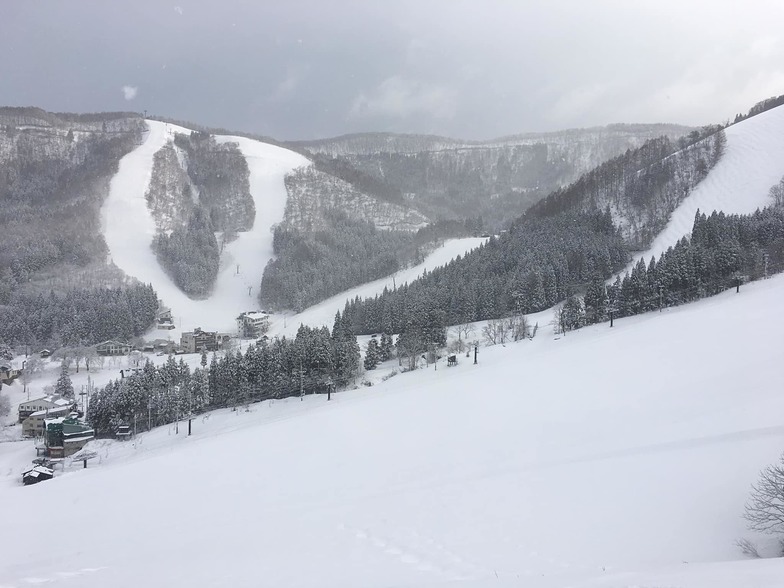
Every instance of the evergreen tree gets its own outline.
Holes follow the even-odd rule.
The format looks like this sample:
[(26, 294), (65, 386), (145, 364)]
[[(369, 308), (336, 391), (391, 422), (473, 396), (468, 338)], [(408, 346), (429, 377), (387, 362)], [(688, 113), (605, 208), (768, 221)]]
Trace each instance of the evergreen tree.
[(74, 399), (75, 397), (74, 389), (68, 373), (67, 363), (63, 360), (61, 367), (61, 372), (55, 386), (54, 393), (64, 398), (70, 399)]
[(379, 351), (379, 361), (382, 362), (389, 360), (392, 356), (393, 348), (393, 341), (392, 336), (384, 332), (381, 336)]
[(375, 369), (380, 360), (380, 355), (378, 343), (375, 338), (371, 338), (367, 346), (364, 362), (364, 368), (369, 371)]

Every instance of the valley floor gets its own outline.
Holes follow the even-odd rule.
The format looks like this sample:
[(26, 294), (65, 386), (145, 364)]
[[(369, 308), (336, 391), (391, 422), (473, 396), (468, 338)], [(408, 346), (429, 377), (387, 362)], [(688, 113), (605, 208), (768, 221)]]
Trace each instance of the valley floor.
[(0, 443), (0, 504), (4, 504), (0, 540), (0, 587), (48, 583), (89, 588), (108, 586), (324, 586), (585, 587), (772, 588), (784, 585), (784, 569), (779, 560), (745, 561), (734, 541), (743, 537), (757, 541), (763, 553), (773, 554), (776, 541), (748, 534), (740, 514), (759, 469), (777, 460), (784, 447), (782, 348), (784, 275), (689, 305), (593, 326), (557, 338), (542, 324), (535, 340), (481, 349), (477, 366), (462, 356), (459, 365), (402, 374), (372, 387), (337, 394), (329, 404), (322, 395), (252, 405), (249, 412), (219, 411), (196, 420), (192, 438), (169, 426), (138, 436), (133, 442), (96, 441), (99, 457), (85, 470), (72, 466), (53, 480), (31, 487), (18, 486), (18, 461), (27, 442)]

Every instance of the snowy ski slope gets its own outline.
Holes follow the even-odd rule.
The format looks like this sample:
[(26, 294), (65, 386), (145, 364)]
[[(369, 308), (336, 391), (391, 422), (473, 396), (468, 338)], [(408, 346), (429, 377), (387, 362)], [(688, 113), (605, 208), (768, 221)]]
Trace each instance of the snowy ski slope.
[[(155, 121), (146, 121), (150, 129), (142, 145), (124, 157), (110, 185), (110, 193), (102, 210), (102, 227), (112, 261), (127, 274), (154, 286), (160, 298), (171, 307), (178, 326), (187, 330), (196, 327), (234, 332), (236, 328), (235, 318), (241, 311), (256, 308), (259, 283), (266, 263), (272, 256), (272, 225), (283, 220), (286, 194), (283, 178), (292, 169), (310, 163), (303, 156), (279, 147), (241, 137), (216, 137), (220, 141), (235, 141), (248, 162), (250, 174), (250, 188), (256, 209), (256, 217), (252, 230), (243, 233), (225, 249), (215, 290), (208, 300), (194, 301), (182, 293), (159, 265), (150, 246), (156, 231), (155, 223), (146, 204), (145, 195), (152, 172), (153, 155), (177, 132), (191, 133), (189, 129)], [(163, 336), (179, 336), (179, 331), (166, 331)]]
[(642, 256), (648, 261), (652, 255), (659, 256), (683, 237), (690, 234), (697, 210), (710, 215), (714, 210), (732, 214), (749, 214), (772, 203), (768, 191), (784, 177), (784, 107), (778, 107), (731, 126), (725, 130), (727, 141), (725, 153), (708, 175), (674, 212), (665, 228), (657, 237), (646, 252), (636, 255), (627, 269), (631, 269)]
[[(251, 412), (220, 411), (196, 420), (193, 437), (175, 434), (173, 426), (157, 429), (128, 443), (98, 442), (99, 458), (85, 471), (76, 466), (33, 488), (17, 485), (25, 443), (0, 443), (0, 503), (4, 505), (0, 550), (0, 586), (54, 585), (83, 587), (188, 586), (405, 587), (650, 588), (778, 588), (784, 584), (784, 568), (779, 561), (744, 561), (734, 542), (749, 535), (739, 514), (761, 467), (776, 460), (784, 447), (784, 381), (780, 368), (784, 353), (778, 335), (784, 328), (784, 275), (694, 304), (590, 327), (556, 339), (543, 326), (534, 340), (480, 350), (478, 366), (462, 356), (457, 367), (403, 374), (370, 388), (337, 394), (329, 404), (322, 395), (253, 405)], [(761, 550), (773, 553), (775, 541), (762, 539)], [(27, 460), (35, 453), (27, 442)]]
[[(235, 318), (240, 312), (257, 308), (258, 289), (264, 267), (273, 256), (272, 243), (272, 227), (284, 218), (287, 194), (284, 182), (285, 175), (297, 167), (309, 164), (308, 160), (299, 154), (276, 146), (238, 136), (217, 136), (219, 142), (236, 142), (248, 163), (250, 174), (250, 188), (256, 208), (256, 217), (252, 230), (242, 233), (225, 248), (215, 289), (209, 299), (200, 301), (190, 299), (177, 287), (159, 265), (150, 245), (156, 233), (156, 226), (145, 200), (145, 193), (150, 182), (154, 154), (177, 132), (188, 133), (192, 130), (157, 121), (147, 121), (150, 129), (142, 145), (123, 158), (110, 186), (110, 193), (102, 210), (102, 228), (113, 262), (127, 274), (154, 286), (159, 296), (172, 309), (177, 329), (153, 332), (154, 336), (177, 339), (182, 331), (197, 327), (234, 333), (236, 329)], [(372, 296), (394, 285), (412, 281), (425, 270), (429, 271), (478, 246), (485, 239), (459, 239), (449, 241), (426, 258), (422, 264), (403, 270), (392, 276), (355, 288), (296, 315), (276, 315), (271, 322), (271, 334), (294, 334), (300, 323), (332, 326), (335, 312), (343, 309), (346, 300), (357, 296)]]

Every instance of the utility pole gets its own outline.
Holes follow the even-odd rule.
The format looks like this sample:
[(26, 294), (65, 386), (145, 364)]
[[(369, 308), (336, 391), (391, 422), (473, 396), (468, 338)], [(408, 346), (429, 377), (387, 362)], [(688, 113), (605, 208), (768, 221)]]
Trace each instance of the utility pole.
[(474, 348), (474, 364), (476, 365), (478, 362), (477, 355), (478, 357), (478, 344), (475, 343)]
[(301, 401), (304, 401), (304, 390), (303, 375), (302, 360), (300, 357), (300, 397)]
[(663, 301), (663, 285), (659, 284), (659, 309), (660, 313), (662, 311)]

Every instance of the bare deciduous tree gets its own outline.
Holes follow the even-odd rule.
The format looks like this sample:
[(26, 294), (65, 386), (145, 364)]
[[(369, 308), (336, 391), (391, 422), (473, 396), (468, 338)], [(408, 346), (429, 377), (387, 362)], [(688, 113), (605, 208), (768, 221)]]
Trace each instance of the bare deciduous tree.
[(458, 335), (458, 347), (457, 351), (462, 352), (465, 350), (469, 338), (475, 331), (475, 325), (472, 323), (464, 323), (466, 324), (459, 325), (455, 327)]
[(502, 319), (495, 319), (488, 322), (482, 330), (483, 337), (487, 341), (488, 345), (505, 344), (510, 334), (506, 321)]
[(97, 358), (103, 356), (98, 356), (97, 352), (95, 347), (85, 347), (83, 350), (83, 354), (85, 366), (87, 371), (89, 372), (91, 368), (96, 362)]
[(746, 505), (744, 516), (748, 522), (750, 529), (768, 533), (775, 533), (784, 532), (784, 456), (782, 456), (777, 464), (770, 465), (763, 470), (757, 483), (753, 485), (750, 498)]
[(530, 328), (528, 321), (525, 315), (521, 314), (514, 314), (504, 319), (508, 332), (513, 341), (518, 341), (523, 339), (528, 335)]
[(754, 558), (759, 558), (761, 557), (759, 553), (755, 544), (750, 541), (746, 539), (740, 539), (735, 542), (736, 546), (740, 548), (743, 554), (749, 557)]

